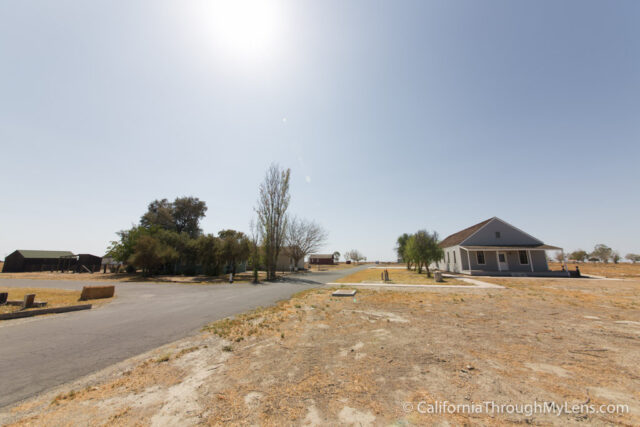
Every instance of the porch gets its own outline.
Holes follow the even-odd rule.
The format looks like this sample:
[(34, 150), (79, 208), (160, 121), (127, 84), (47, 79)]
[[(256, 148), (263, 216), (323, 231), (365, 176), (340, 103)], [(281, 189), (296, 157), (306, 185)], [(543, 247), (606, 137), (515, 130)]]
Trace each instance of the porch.
[(559, 250), (563, 252), (562, 248), (548, 245), (514, 246), (466, 246), (460, 246), (461, 273), (476, 276), (529, 276), (552, 277), (565, 277), (569, 275), (565, 268), (564, 272), (549, 271), (545, 250)]

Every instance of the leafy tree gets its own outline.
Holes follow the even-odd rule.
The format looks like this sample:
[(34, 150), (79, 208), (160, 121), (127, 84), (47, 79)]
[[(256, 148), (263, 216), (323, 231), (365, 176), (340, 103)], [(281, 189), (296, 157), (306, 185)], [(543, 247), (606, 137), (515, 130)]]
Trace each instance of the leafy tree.
[(147, 212), (140, 218), (140, 225), (145, 228), (149, 228), (152, 226), (157, 226), (169, 230), (175, 230), (174, 208), (173, 204), (166, 199), (155, 200), (148, 205)]
[(196, 274), (196, 266), (198, 262), (198, 249), (196, 239), (191, 238), (187, 233), (178, 233), (172, 230), (158, 229), (153, 235), (159, 239), (163, 243), (174, 249), (178, 256), (173, 260), (171, 265), (167, 265), (165, 269), (168, 273), (191, 275)]
[(285, 240), (287, 225), (287, 219), (286, 212), (288, 208), (290, 200), (289, 188), (290, 174), (290, 169), (284, 170), (277, 165), (273, 163), (267, 170), (264, 180), (259, 188), (259, 195), (257, 207), (255, 209), (258, 216), (263, 247), (268, 280), (275, 279), (276, 275), (277, 260)]
[(303, 259), (308, 255), (320, 249), (327, 239), (327, 232), (321, 226), (314, 222), (294, 217), (288, 221), (285, 242), (285, 252), (293, 259), (295, 268), (297, 268), (298, 262)]
[(418, 275), (422, 272), (423, 267), (424, 267), (429, 278), (431, 277), (431, 273), (429, 269), (430, 264), (441, 259), (443, 255), (443, 251), (438, 244), (439, 238), (436, 232), (430, 233), (425, 230), (419, 230), (408, 239), (405, 249), (405, 253), (411, 261), (416, 264)]
[(588, 257), (588, 253), (583, 250), (579, 249), (574, 251), (569, 254), (569, 259), (580, 262), (585, 261)]
[(635, 264), (635, 263), (640, 261), (640, 255), (631, 253), (630, 253), (626, 255), (625, 258)]
[(407, 263), (407, 269), (410, 270), (412, 266), (412, 262), (409, 258), (408, 254), (406, 251), (407, 244), (411, 236), (411, 235), (407, 233), (403, 233), (402, 235), (398, 237), (396, 245), (396, 250), (398, 258), (402, 262)]
[(207, 210), (206, 203), (194, 197), (183, 197), (174, 199), (171, 203), (167, 199), (155, 200), (148, 205), (147, 212), (141, 217), (140, 224), (142, 227), (149, 228), (153, 226), (163, 229), (180, 233), (186, 233), (192, 238), (198, 237), (202, 232), (199, 226), (200, 220), (204, 217)]
[(599, 259), (601, 262), (608, 263), (609, 259), (611, 259), (613, 250), (609, 247), (603, 244), (597, 244), (594, 248), (593, 252), (589, 255), (592, 257)]
[(129, 230), (122, 230), (115, 233), (119, 236), (119, 240), (112, 241), (107, 251), (108, 256), (113, 257), (115, 261), (126, 263), (133, 254), (135, 250), (135, 246), (139, 237), (142, 235), (146, 235), (150, 232), (148, 229), (141, 227), (134, 226)]
[(218, 235), (220, 242), (220, 254), (222, 262), (223, 262), (231, 268), (231, 273), (235, 274), (237, 265), (239, 263), (247, 260), (250, 255), (250, 241), (244, 233), (233, 230), (221, 230)]
[(144, 234), (139, 236), (135, 244), (134, 252), (129, 261), (130, 264), (142, 269), (144, 275), (149, 275), (154, 273), (163, 265), (178, 257), (177, 252), (169, 246), (163, 243), (158, 239), (152, 236)]
[(197, 245), (197, 256), (198, 262), (202, 265), (204, 274), (216, 276), (220, 273), (221, 247), (220, 240), (215, 236), (211, 234), (207, 234), (198, 237), (196, 245)]
[(173, 204), (173, 216), (175, 223), (175, 228), (178, 233), (185, 232), (191, 237), (194, 238), (200, 235), (202, 231), (199, 226), (200, 220), (205, 217), (207, 209), (206, 203), (194, 197), (183, 197), (179, 198), (176, 198)]

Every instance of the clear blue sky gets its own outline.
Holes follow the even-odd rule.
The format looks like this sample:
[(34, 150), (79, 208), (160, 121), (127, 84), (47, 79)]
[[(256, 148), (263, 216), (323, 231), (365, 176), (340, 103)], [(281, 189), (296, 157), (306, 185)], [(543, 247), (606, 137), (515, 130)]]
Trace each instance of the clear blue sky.
[(640, 250), (640, 1), (295, 1), (274, 3), (185, 1), (0, 1), (0, 257), (18, 249), (55, 249), (102, 254), (116, 231), (136, 223), (151, 199), (193, 195), (205, 200), (210, 208), (202, 226), (207, 233), (229, 228), (247, 231), (264, 171), (272, 161), (292, 169), (291, 213), (319, 221), (331, 234), (325, 251), (359, 249), (370, 259), (392, 259), (396, 236), (425, 227), (446, 235), (495, 215), (556, 246), (590, 249), (597, 243), (606, 243), (623, 253)]

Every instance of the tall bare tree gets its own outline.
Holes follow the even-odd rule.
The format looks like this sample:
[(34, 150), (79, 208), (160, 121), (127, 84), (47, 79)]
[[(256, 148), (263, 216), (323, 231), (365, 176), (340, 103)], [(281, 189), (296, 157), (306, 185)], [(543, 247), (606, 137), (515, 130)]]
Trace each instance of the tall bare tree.
[(276, 274), (277, 260), (284, 242), (286, 234), (287, 217), (286, 214), (290, 199), (289, 189), (290, 173), (290, 169), (281, 169), (278, 164), (273, 164), (268, 168), (263, 182), (259, 188), (259, 193), (258, 204), (255, 210), (258, 216), (260, 227), (260, 231), (264, 248), (265, 264), (267, 271), (267, 280), (276, 279)]
[(326, 241), (328, 234), (320, 225), (314, 222), (294, 217), (288, 221), (285, 242), (285, 251), (294, 261), (294, 268), (297, 268), (299, 260), (304, 258), (309, 254), (318, 251)]
[(366, 257), (360, 252), (357, 250), (353, 249), (349, 251), (344, 252), (346, 253), (342, 256), (344, 256), (346, 260), (350, 260), (355, 262), (358, 263), (363, 260), (366, 260)]
[(260, 247), (259, 249), (260, 233), (259, 227), (254, 219), (251, 219), (249, 227), (250, 231), (250, 251), (251, 249), (250, 259), (253, 275), (253, 283), (255, 284), (259, 282), (259, 278), (258, 269), (260, 262)]

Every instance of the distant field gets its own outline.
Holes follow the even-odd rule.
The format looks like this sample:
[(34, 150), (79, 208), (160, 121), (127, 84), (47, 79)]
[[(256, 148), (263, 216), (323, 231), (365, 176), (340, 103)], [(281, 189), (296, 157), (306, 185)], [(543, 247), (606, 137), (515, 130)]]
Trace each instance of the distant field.
[[(577, 265), (583, 274), (590, 274), (613, 278), (636, 278), (640, 277), (640, 263), (636, 264), (626, 263), (620, 263), (616, 264), (612, 263), (583, 263), (567, 262), (567, 268), (574, 271)], [(549, 267), (551, 270), (558, 271), (562, 268), (561, 264), (556, 262), (550, 262)]]

